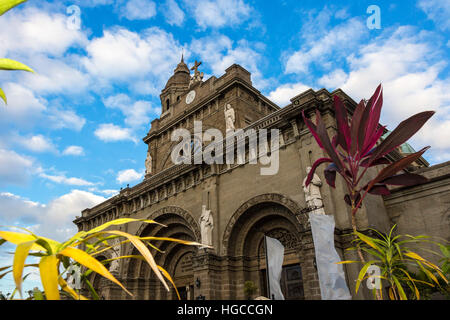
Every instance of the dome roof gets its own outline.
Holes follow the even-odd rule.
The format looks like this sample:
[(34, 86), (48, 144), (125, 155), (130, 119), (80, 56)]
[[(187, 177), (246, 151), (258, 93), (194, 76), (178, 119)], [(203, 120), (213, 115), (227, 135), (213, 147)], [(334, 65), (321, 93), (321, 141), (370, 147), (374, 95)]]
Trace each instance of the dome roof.
[(183, 56), (180, 62), (177, 66), (174, 71), (174, 74), (171, 76), (166, 84), (165, 88), (166, 88), (172, 85), (189, 85), (190, 79), (190, 72), (188, 66), (184, 63)]

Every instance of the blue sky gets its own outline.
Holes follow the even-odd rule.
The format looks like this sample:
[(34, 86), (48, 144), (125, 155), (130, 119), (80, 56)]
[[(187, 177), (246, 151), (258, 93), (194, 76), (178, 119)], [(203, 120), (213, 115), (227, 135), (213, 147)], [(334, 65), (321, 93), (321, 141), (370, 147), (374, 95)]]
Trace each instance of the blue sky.
[[(203, 61), (201, 68), (207, 78), (213, 75), (218, 77), (233, 63), (240, 64), (251, 72), (254, 86), (282, 107), (288, 104), (290, 98), (309, 88), (333, 90), (340, 87), (357, 101), (369, 97), (379, 83), (383, 83), (385, 99), (381, 122), (392, 129), (403, 119), (423, 110), (437, 110), (436, 116), (410, 141), (415, 148), (432, 145), (425, 158), (432, 164), (450, 160), (450, 89), (448, 60), (450, 49), (450, 0), (386, 1), (320, 1), (300, 0), (268, 1), (246, 0), (141, 0), (121, 1), (99, 0), (48, 1), (30, 0), (0, 17), (0, 56), (19, 60), (33, 68), (37, 74), (18, 72), (0, 72), (0, 84), (8, 98), (8, 105), (0, 105), (0, 224), (27, 227), (43, 235), (61, 240), (76, 231), (71, 221), (86, 207), (90, 207), (113, 195), (122, 187), (140, 182), (143, 176), (146, 146), (141, 140), (150, 128), (150, 122), (160, 114), (159, 94), (183, 53), (190, 67), (195, 60)], [(368, 29), (366, 20), (372, 15), (366, 11), (371, 4), (380, 7), (381, 29)], [(0, 280), (0, 290), (9, 291), (13, 283), (11, 279)], [(0, 266), (10, 262), (10, 257), (4, 254), (10, 247), (1, 249)], [(79, 24), (73, 12), (67, 9), (74, 4), (80, 9)]]

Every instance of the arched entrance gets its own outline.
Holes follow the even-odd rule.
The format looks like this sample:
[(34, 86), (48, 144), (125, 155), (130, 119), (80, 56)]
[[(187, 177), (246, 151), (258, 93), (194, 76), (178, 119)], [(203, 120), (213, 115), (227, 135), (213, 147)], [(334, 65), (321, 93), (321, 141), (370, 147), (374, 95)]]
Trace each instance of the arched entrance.
[[(301, 244), (304, 227), (287, 203), (271, 201), (266, 198), (261, 197), (259, 202), (253, 202), (251, 206), (245, 205), (232, 217), (234, 221), (228, 237), (223, 240), (227, 245), (225, 249), (228, 256), (241, 260), (243, 282), (252, 281), (258, 288), (255, 295), (262, 295), (267, 296), (266, 261), (264, 243), (264, 235), (278, 239), (285, 247), (281, 285), (282, 291), (286, 299), (305, 299), (303, 270), (306, 266)], [(236, 284), (236, 294), (233, 298), (247, 298), (243, 292), (242, 284)]]
[[(159, 251), (153, 248), (149, 247), (150, 251), (154, 256), (156, 263), (164, 268), (172, 277), (182, 299), (192, 299), (194, 284), (194, 278), (192, 264), (192, 258), (195, 248), (190, 246), (174, 242), (166, 241), (153, 241), (152, 243)], [(143, 237), (149, 236), (175, 238), (190, 241), (198, 241), (198, 229), (196, 225), (192, 226), (194, 220), (187, 218), (188, 213), (180, 214), (179, 207), (178, 210), (169, 210), (159, 211), (151, 215), (148, 219), (153, 219), (167, 227), (155, 224), (149, 224), (139, 230), (138, 235)], [(130, 261), (128, 268), (128, 277), (134, 280), (134, 299), (177, 299), (176, 293), (169, 282), (167, 282), (171, 289), (168, 293), (147, 263), (144, 261), (134, 259)], [(134, 248), (131, 254), (139, 254)]]

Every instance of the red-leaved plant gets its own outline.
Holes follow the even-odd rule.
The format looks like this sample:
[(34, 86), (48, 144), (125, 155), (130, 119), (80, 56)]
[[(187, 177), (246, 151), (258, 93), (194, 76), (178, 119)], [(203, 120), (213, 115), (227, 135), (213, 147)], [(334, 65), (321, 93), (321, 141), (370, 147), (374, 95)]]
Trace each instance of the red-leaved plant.
[[(408, 186), (426, 182), (426, 178), (420, 175), (412, 173), (398, 173), (420, 157), (429, 147), (426, 147), (415, 153), (410, 154), (395, 162), (391, 163), (385, 156), (404, 143), (419, 130), (434, 113), (434, 111), (427, 111), (419, 113), (403, 121), (376, 147), (378, 141), (384, 133), (385, 127), (379, 125), (379, 122), (383, 100), (382, 87), (380, 83), (369, 101), (361, 100), (354, 112), (350, 124), (348, 118), (346, 108), (340, 98), (335, 94), (334, 99), (334, 105), (337, 122), (337, 135), (330, 140), (324, 123), (318, 110), (316, 110), (316, 124), (314, 124), (302, 113), (304, 121), (320, 147), (328, 154), (329, 158), (320, 158), (314, 162), (306, 180), (306, 186), (310, 183), (318, 166), (324, 163), (329, 163), (324, 172), (326, 180), (331, 187), (335, 188), (336, 173), (340, 174), (346, 183), (349, 193), (345, 195), (344, 201), (352, 208), (352, 223), (353, 231), (356, 232), (356, 224), (355, 215), (360, 207), (365, 196), (369, 193), (377, 195), (386, 195), (390, 193), (386, 185), (401, 185)], [(378, 165), (388, 165), (379, 172), (377, 176), (366, 184), (362, 185), (361, 182), (368, 168)], [(360, 259), (365, 260), (359, 250)]]

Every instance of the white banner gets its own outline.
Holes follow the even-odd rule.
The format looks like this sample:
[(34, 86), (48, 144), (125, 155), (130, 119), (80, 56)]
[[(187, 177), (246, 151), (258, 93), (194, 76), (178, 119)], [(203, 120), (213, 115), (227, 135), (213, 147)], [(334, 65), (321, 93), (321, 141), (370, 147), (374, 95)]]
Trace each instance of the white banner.
[(318, 274), (322, 300), (352, 300), (351, 296), (345, 280), (345, 276), (343, 266), (335, 263), (341, 261), (334, 245), (334, 234), (335, 224), (334, 217), (331, 215), (316, 214), (311, 212), (309, 215), (309, 219), (315, 248), (316, 260)]
[(281, 242), (276, 239), (272, 238), (266, 236), (266, 250), (267, 268), (268, 266), (267, 274), (269, 281), (269, 289), (270, 299), (279, 300), (285, 300), (281, 290), (280, 283), (282, 268), (284, 257), (284, 247)]

